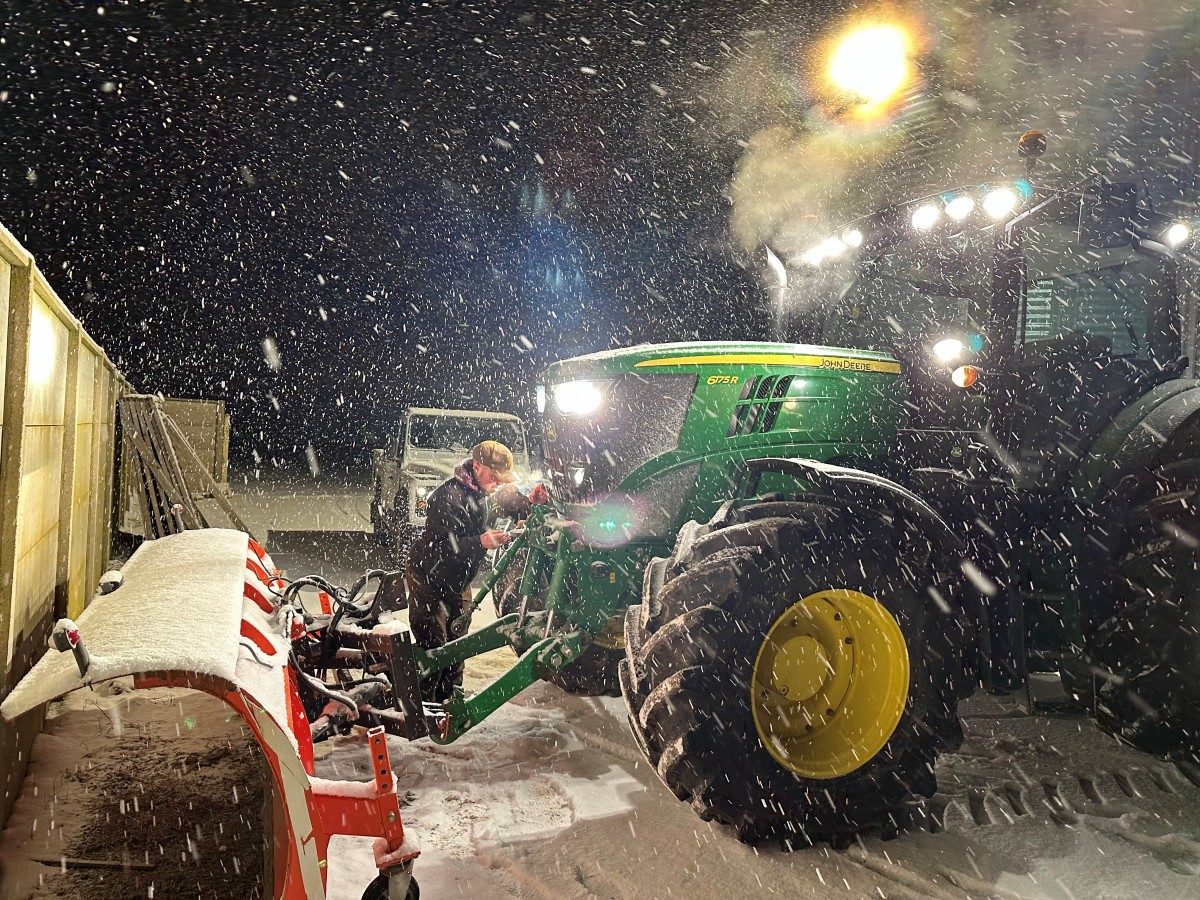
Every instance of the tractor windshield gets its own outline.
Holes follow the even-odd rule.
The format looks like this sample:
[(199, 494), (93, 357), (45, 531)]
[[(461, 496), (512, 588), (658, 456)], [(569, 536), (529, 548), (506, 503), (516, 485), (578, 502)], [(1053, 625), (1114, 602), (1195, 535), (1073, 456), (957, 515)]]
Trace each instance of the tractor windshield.
[(905, 356), (908, 348), (917, 343), (928, 343), (978, 327), (986, 309), (990, 278), (990, 255), (981, 240), (959, 237), (942, 242), (917, 242), (897, 244), (874, 259), (864, 262), (825, 321), (824, 342), (839, 346), (886, 351)]
[(574, 503), (600, 499), (619, 488), (623, 480), (643, 463), (677, 448), (695, 387), (695, 376), (638, 373), (546, 385), (545, 456), (557, 496)]
[(1162, 314), (1173, 309), (1171, 284), (1162, 258), (1138, 252), (1129, 246), (1106, 249), (1091, 249), (1078, 246), (1075, 229), (1062, 222), (1048, 221), (1034, 224), (1025, 230), (1023, 243), (1025, 268), (1023, 313), (1017, 338), (1025, 351), (1045, 342), (1074, 342), (1088, 344), (1090, 354), (1139, 360), (1178, 355), (1163, 341)]

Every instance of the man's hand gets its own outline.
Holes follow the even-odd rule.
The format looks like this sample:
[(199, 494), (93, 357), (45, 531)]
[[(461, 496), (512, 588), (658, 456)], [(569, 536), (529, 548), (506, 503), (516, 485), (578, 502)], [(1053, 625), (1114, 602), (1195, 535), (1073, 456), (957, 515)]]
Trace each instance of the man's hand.
[(506, 546), (512, 541), (512, 535), (502, 530), (495, 529), (484, 532), (480, 537), (480, 542), (484, 549), (489, 550), (498, 549)]
[(533, 505), (548, 505), (550, 501), (550, 496), (548, 491), (544, 484), (538, 482), (533, 488), (527, 496)]

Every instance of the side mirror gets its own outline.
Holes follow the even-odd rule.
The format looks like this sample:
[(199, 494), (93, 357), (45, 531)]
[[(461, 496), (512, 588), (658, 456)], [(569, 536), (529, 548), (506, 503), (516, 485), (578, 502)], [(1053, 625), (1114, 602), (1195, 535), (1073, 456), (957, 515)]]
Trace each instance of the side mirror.
[(1138, 214), (1138, 185), (1133, 182), (1112, 182), (1104, 179), (1086, 186), (1081, 198), (1078, 231), (1078, 242), (1081, 247), (1093, 249), (1103, 249), (1129, 245), (1136, 238), (1135, 221)]

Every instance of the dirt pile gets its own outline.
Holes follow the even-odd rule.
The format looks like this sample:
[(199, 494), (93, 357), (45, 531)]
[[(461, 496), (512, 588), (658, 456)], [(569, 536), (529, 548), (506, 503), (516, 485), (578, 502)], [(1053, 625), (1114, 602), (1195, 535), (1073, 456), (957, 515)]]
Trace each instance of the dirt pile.
[[(69, 711), (48, 723), (46, 738), (67, 738), (49, 753), (34, 754), (49, 765), (32, 774), (22, 798), (28, 830), (21, 836), (21, 823), (14, 819), (6, 836), (4, 857), (10, 871), (0, 896), (118, 900), (142, 897), (158, 900), (246, 900), (263, 896), (263, 807), (267, 772), (252, 737), (224, 705), (202, 694), (152, 700), (135, 695), (110, 706)], [(21, 839), (12, 841), (14, 829)]]

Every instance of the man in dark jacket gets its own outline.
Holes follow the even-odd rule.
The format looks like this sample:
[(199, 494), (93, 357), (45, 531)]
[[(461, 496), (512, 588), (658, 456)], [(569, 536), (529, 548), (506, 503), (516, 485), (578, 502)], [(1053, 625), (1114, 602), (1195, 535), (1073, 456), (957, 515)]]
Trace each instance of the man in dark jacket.
[[(428, 651), (466, 634), (468, 623), (456, 628), (453, 623), (470, 605), (470, 597), (465, 593), (477, 573), (488, 550), (505, 547), (512, 537), (504, 531), (488, 527), (499, 511), (516, 518), (523, 517), (533, 503), (545, 503), (548, 498), (545, 488), (539, 484), (526, 499), (511, 484), (515, 480), (512, 452), (501, 443), (488, 440), (473, 447), (470, 458), (458, 466), (454, 476), (435, 489), (428, 497), (425, 528), (414, 544), (406, 574), (409, 598), (410, 623), (416, 643)], [(444, 669), (421, 684), (424, 700), (444, 703), (462, 682), (464, 665)]]

